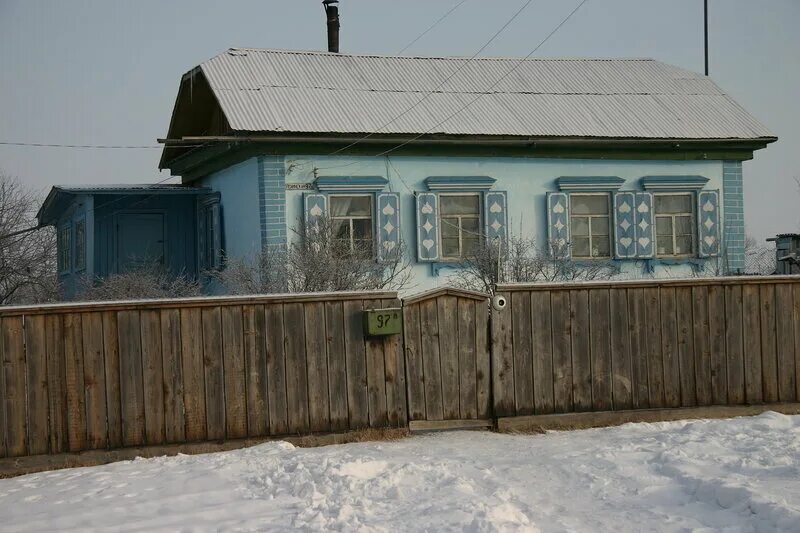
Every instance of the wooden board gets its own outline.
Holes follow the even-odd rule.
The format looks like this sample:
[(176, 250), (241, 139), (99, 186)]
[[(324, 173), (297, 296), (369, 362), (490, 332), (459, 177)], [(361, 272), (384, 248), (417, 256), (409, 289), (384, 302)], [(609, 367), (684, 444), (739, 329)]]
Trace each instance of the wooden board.
[(226, 422), (225, 417), (224, 374), (222, 345), (221, 322), (221, 311), (219, 307), (202, 308), (202, 338), (203, 354), (202, 358), (205, 384), (205, 395), (207, 439), (225, 439)]
[(185, 438), (185, 420), (183, 400), (184, 396), (183, 383), (183, 370), (181, 352), (181, 325), (179, 309), (162, 309), (160, 315), (160, 323), (162, 354), (165, 438), (168, 443), (183, 442)]
[(630, 336), (632, 394), (632, 408), (648, 408), (650, 404), (650, 391), (648, 369), (648, 353), (645, 292), (641, 290), (628, 291), (628, 316)]
[[(145, 415), (142, 368), (142, 357), (140, 315), (140, 311), (119, 311), (117, 319), (119, 342), (122, 421), (122, 438), (124, 446), (137, 446), (145, 444)], [(65, 319), (65, 328), (68, 329)]]
[[(383, 341), (386, 397), (389, 425), (393, 427), (406, 427), (408, 422), (405, 371), (402, 343), (402, 334), (383, 336)], [(389, 300), (382, 300), (382, 307), (387, 308), (401, 308), (401, 303), (398, 298)]]
[(651, 407), (662, 407), (666, 405), (665, 375), (664, 360), (662, 350), (662, 339), (660, 293), (659, 288), (643, 288), (644, 296), (645, 318), (645, 339), (649, 386), (649, 402)]
[(680, 396), (681, 406), (690, 407), (697, 405), (697, 388), (695, 366), (694, 341), (694, 329), (692, 311), (693, 304), (691, 287), (677, 287), (676, 292), (676, 322), (678, 335), (677, 344), (680, 381)]
[(590, 325), (592, 380), (592, 404), (594, 410), (609, 410), (613, 407), (612, 392), (612, 379), (610, 338), (609, 295), (608, 289), (589, 290), (590, 316)]
[(439, 328), (437, 303), (436, 298), (420, 302), (420, 334), (423, 358), (426, 410), (426, 420), (440, 420), (444, 418), (441, 368), (440, 362)]
[(269, 430), (271, 435), (280, 435), (289, 433), (286, 367), (284, 321), (282, 304), (271, 304), (264, 307), (266, 330), (267, 368), (268, 384)]
[(284, 304), (284, 340), (286, 363), (286, 376), (288, 427), (291, 433), (305, 433), (309, 431), (308, 382), (307, 375), (306, 354), (304, 338), (305, 334), (303, 304), (299, 303)]
[(677, 303), (675, 288), (662, 288), (660, 292), (661, 318), (661, 334), (662, 354), (664, 369), (664, 381), (665, 401), (667, 406), (676, 407), (681, 406), (681, 380), (678, 342)]
[(725, 296), (724, 287), (711, 285), (708, 289), (709, 350), (711, 381), (711, 403), (718, 405), (726, 404), (728, 400), (727, 375), (727, 367), (725, 313)]
[[(365, 337), (367, 385), (367, 395), (370, 427), (386, 427), (388, 423), (388, 416), (386, 398), (384, 365), (385, 361), (384, 344), (381, 337)], [(368, 300), (363, 302), (364, 309), (380, 309), (382, 304), (379, 300)]]
[(245, 378), (247, 423), (248, 435), (252, 437), (264, 436), (269, 434), (269, 410), (267, 390), (268, 379), (267, 368), (266, 330), (263, 307), (252, 305), (244, 305), (242, 309), (244, 351), (245, 359)]
[(742, 292), (743, 342), (745, 389), (747, 403), (763, 403), (763, 393), (760, 319), (761, 311), (760, 307), (759, 286), (755, 285), (743, 285)]
[(800, 284), (795, 284), (793, 287), (793, 305), (792, 320), (794, 327), (795, 370), (796, 376), (795, 381), (797, 389), (796, 395), (799, 401), (800, 399)]
[(572, 395), (572, 385), (573, 381), (571, 351), (571, 335), (570, 300), (568, 291), (552, 291), (551, 296), (552, 328), (553, 359), (554, 412), (567, 412), (573, 409)]
[(348, 301), (343, 303), (345, 327), (345, 341), (347, 376), (349, 423), (351, 429), (369, 427), (369, 413), (367, 397), (367, 382), (366, 353), (363, 333), (362, 310), (362, 301)]
[(420, 334), (420, 303), (405, 306), (403, 310), (404, 322), (404, 351), (407, 376), (408, 414), (410, 420), (424, 420), (426, 416), (424, 373)]
[(728, 395), (728, 402), (732, 404), (742, 404), (746, 403), (744, 357), (743, 326), (742, 286), (724, 286), (725, 304), (726, 330), (725, 328)]
[(478, 408), (477, 415), (479, 419), (486, 419), (492, 415), (491, 394), (491, 373), (490, 350), (489, 342), (491, 338), (489, 320), (489, 309), (487, 300), (477, 300), (473, 303), (475, 307), (476, 327), (476, 391)]
[(770, 285), (759, 285), (761, 342), (763, 391), (763, 402), (777, 402), (779, 398), (778, 385), (776, 334), (775, 285)]
[(315, 432), (330, 431), (330, 402), (328, 380), (328, 361), (326, 341), (327, 333), (327, 326), (325, 320), (325, 308), (323, 302), (304, 303), (305, 331), (305, 345), (307, 365), (309, 416), (310, 429)]
[(554, 412), (553, 363), (551, 298), (550, 292), (530, 292), (530, 325), (532, 336), (531, 354), (533, 358), (533, 382), (535, 413), (544, 414)]
[[(493, 401), (493, 411), (496, 416), (510, 416), (515, 414), (516, 410), (514, 386), (514, 365), (513, 342), (511, 310), (508, 306), (502, 310), (491, 309), (491, 349), (490, 353), (491, 361), (491, 386)], [(497, 295), (502, 296), (509, 302), (511, 294), (502, 292)]]
[(589, 318), (589, 290), (574, 290), (570, 292), (572, 361), (573, 381), (573, 394), (574, 410), (579, 411), (588, 411), (592, 409), (592, 375)]
[(203, 346), (201, 308), (180, 309), (181, 333), (181, 345), (182, 367), (184, 398), (185, 437), (189, 441), (205, 440), (207, 435), (205, 396), (205, 385), (203, 363)]
[[(27, 439), (26, 386), (26, 362), (24, 340), (23, 317), (3, 317), (2, 324), (3, 364), (5, 383), (6, 446), (8, 455), (12, 457), (25, 455), (29, 453)], [(76, 424), (73, 428), (73, 435), (78, 430), (85, 429), (84, 425)], [(86, 435), (76, 435), (77, 440), (81, 444)], [(82, 401), (73, 404), (83, 406)], [(72, 446), (76, 441), (71, 439)]]
[(143, 384), (145, 419), (145, 432), (147, 444), (161, 444), (165, 442), (164, 386), (164, 379), (162, 353), (162, 343), (160, 310), (143, 310), (140, 314)]
[(102, 313), (103, 333), (103, 345), (105, 360), (104, 366), (106, 387), (106, 414), (108, 443), (110, 447), (118, 447), (122, 445), (122, 420), (119, 345), (117, 314), (115, 311), (106, 311)]
[(41, 315), (36, 315), (25, 318), (25, 347), (27, 363), (27, 410), (28, 432), (28, 454), (40, 454), (47, 453), (49, 448), (49, 430), (48, 413), (49, 409), (48, 388), (45, 316)]
[(226, 438), (242, 438), (248, 436), (248, 418), (247, 407), (244, 345), (243, 330), (243, 311), (241, 306), (226, 306), (221, 308), (223, 360), (224, 368), (224, 392), (226, 428), (225, 432)]
[[(49, 435), (50, 439), (49, 450), (51, 454), (68, 451), (67, 413), (67, 402), (65, 368), (63, 319), (62, 315), (47, 315), (45, 319), (47, 355), (48, 395), (49, 405)], [(4, 438), (0, 434), (0, 447), (4, 446)], [(4, 381), (0, 374), (0, 382)], [(109, 421), (109, 431), (112, 429)], [(0, 414), (0, 421), (4, 416)], [(4, 413), (4, 409), (0, 408)]]
[(104, 448), (108, 446), (107, 431), (107, 409), (106, 398), (104, 344), (102, 315), (98, 312), (82, 314), (83, 357), (87, 428), (87, 444), (89, 448), (94, 449)]
[(458, 346), (457, 298), (454, 296), (444, 295), (436, 298), (438, 313), (438, 335), (441, 371), (443, 410), (443, 419), (460, 419), (459, 400), (460, 396), (459, 387), (459, 357), (457, 352)]
[(460, 407), (461, 419), (476, 419), (477, 415), (476, 345), (476, 329), (474, 300), (459, 297), (457, 311), (458, 321), (457, 332), (459, 377)]
[(534, 390), (534, 378), (533, 371), (534, 358), (539, 356), (539, 354), (534, 355), (532, 348), (532, 328), (531, 293), (524, 291), (511, 293), (510, 304), (507, 310), (511, 315), (512, 329), (513, 363), (513, 386), (515, 398), (515, 415), (526, 415), (535, 413)]
[(630, 409), (633, 405), (633, 386), (629, 320), (627, 291), (623, 289), (612, 289), (610, 294), (611, 353), (613, 409)]
[(712, 372), (711, 339), (709, 312), (709, 294), (708, 287), (699, 286), (691, 288), (692, 304), (692, 322), (695, 359), (694, 363), (696, 382), (697, 405), (712, 405)]
[[(793, 304), (792, 285), (782, 284), (775, 287), (776, 335), (778, 386), (779, 402), (793, 402), (797, 400), (796, 385), (795, 348), (793, 313)], [(800, 329), (800, 320), (797, 325)]]
[[(77, 313), (72, 313), (64, 316), (65, 379), (66, 386), (68, 442), (70, 451), (78, 451), (86, 449), (86, 427), (83, 358), (82, 338), (81, 315)], [(11, 439), (9, 434), (9, 453), (11, 450)], [(7, 381), (7, 394), (9, 394)]]

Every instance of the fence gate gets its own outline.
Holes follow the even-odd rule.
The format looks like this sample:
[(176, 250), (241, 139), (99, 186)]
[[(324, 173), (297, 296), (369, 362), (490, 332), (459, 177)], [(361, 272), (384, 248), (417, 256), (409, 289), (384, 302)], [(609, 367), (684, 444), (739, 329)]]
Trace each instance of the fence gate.
[(440, 288), (417, 295), (404, 301), (404, 331), (409, 417), (411, 428), (436, 428), (473, 427), (491, 419), (490, 364), (488, 330), (489, 300), (485, 294), (449, 288)]

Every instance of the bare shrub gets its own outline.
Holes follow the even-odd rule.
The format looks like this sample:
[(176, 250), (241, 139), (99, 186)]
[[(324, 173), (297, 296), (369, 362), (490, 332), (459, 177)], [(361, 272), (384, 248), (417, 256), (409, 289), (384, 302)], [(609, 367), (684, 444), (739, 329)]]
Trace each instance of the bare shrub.
[(90, 301), (100, 301), (140, 299), (164, 299), (201, 296), (201, 285), (186, 274), (173, 274), (158, 265), (148, 264), (130, 271), (92, 280), (84, 280), (82, 285), (76, 292), (75, 300)]

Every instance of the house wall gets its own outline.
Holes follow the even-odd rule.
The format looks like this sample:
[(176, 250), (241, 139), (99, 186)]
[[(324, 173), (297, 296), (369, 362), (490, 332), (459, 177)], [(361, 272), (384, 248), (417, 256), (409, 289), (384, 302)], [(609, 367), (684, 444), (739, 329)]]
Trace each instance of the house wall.
[[(414, 192), (428, 191), (424, 181), (429, 176), (454, 176), (485, 175), (497, 179), (493, 189), (508, 191), (511, 233), (546, 242), (545, 193), (558, 190), (555, 180), (561, 176), (617, 176), (626, 180), (621, 190), (641, 190), (639, 179), (647, 175), (700, 175), (709, 179), (705, 189), (720, 189), (722, 198), (721, 215), (725, 213), (725, 203), (741, 199), (741, 189), (723, 191), (723, 161), (635, 161), (613, 160), (499, 158), (475, 157), (360, 157), (288, 155), (284, 159), (286, 188), (309, 186), (317, 176), (336, 176), (379, 175), (389, 179), (388, 190), (401, 193), (401, 235), (412, 258), (415, 285), (414, 290), (425, 289), (444, 283), (453, 271), (446, 263), (419, 263), (415, 261), (416, 240)], [(693, 267), (687, 262), (647, 261), (635, 260), (618, 262), (622, 270), (620, 278), (691, 276), (699, 269), (716, 269), (718, 260), (696, 260)], [(289, 225), (301, 222), (303, 213), (303, 190), (286, 190), (286, 220)], [(743, 221), (726, 217), (725, 230), (743, 233)]]
[[(69, 227), (71, 232), (70, 245), (71, 250), (70, 254), (71, 262), (67, 268), (58, 272), (59, 288), (62, 298), (72, 299), (85, 279), (91, 279), (94, 275), (94, 265), (91, 260), (94, 252), (94, 224), (93, 197), (88, 195), (77, 195), (74, 199), (64, 210), (56, 225), (57, 236), (63, 228)], [(82, 219), (86, 219), (85, 232), (85, 267), (77, 270), (75, 260), (76, 256), (75, 223)], [(59, 240), (59, 247), (57, 251), (60, 257), (61, 252)]]

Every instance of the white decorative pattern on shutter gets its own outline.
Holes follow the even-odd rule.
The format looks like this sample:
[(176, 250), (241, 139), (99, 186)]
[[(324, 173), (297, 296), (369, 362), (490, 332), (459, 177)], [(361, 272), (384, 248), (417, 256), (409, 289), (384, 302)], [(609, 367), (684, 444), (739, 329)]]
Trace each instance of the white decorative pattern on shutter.
[(635, 258), (637, 254), (637, 250), (634, 213), (635, 207), (635, 194), (632, 192), (619, 192), (614, 194), (614, 200), (613, 204), (614, 208), (614, 257), (622, 259)]
[(417, 193), (416, 202), (417, 234), (417, 256), (419, 261), (424, 262), (429, 262), (439, 260), (438, 214), (438, 196), (434, 193)]
[(560, 255), (569, 255), (569, 248), (568, 246), (570, 238), (569, 225), (569, 198), (566, 193), (554, 192), (549, 192), (546, 196), (547, 214), (548, 240), (553, 253)]
[(635, 212), (636, 236), (636, 256), (639, 258), (652, 258), (654, 254), (653, 196), (652, 193), (642, 192), (635, 193)]
[(307, 228), (318, 227), (319, 224), (323, 217), (327, 216), (327, 196), (322, 193), (304, 193), (304, 211)]
[(720, 251), (719, 222), (719, 191), (716, 190), (698, 191), (698, 253), (699, 257), (713, 257), (718, 256)]
[(485, 228), (487, 242), (492, 243), (499, 239), (503, 241), (507, 240), (508, 235), (507, 222), (507, 195), (506, 191), (493, 191), (485, 193), (485, 219), (486, 223)]
[(400, 248), (400, 198), (398, 193), (378, 193), (377, 198), (377, 255), (379, 261), (389, 261), (394, 259)]

